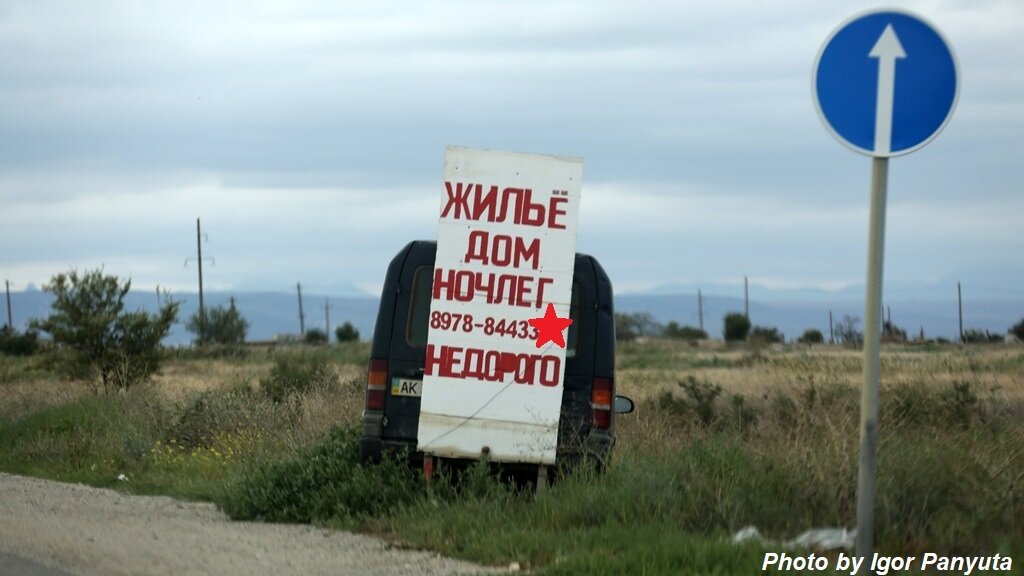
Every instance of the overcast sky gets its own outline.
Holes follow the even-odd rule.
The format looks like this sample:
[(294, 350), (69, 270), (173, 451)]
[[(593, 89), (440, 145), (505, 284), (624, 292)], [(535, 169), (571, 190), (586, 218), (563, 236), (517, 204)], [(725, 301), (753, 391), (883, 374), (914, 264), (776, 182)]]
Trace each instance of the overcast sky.
[[(173, 2), (0, 1), (0, 273), (17, 291), (71, 268), (103, 268), (142, 287), (195, 291), (196, 217), (204, 224), (205, 285), (210, 289), (288, 291), (299, 281), (311, 293), (379, 293), (389, 258), (411, 238), (436, 238), (445, 145), (578, 156), (585, 161), (578, 248), (601, 259), (620, 293), (671, 284), (718, 283), (742, 285), (744, 274), (761, 286), (835, 288), (864, 283), (871, 160), (840, 145), (823, 127), (812, 102), (811, 77), (815, 56), (828, 34), (845, 19), (875, 5), (852, 1), (434, 2)], [(956, 114), (935, 142), (890, 164), (886, 282), (968, 283), (975, 288), (1017, 293), (1024, 281), (1024, 1), (964, 0), (890, 3), (924, 16), (942, 31), (957, 53), (962, 83)]]

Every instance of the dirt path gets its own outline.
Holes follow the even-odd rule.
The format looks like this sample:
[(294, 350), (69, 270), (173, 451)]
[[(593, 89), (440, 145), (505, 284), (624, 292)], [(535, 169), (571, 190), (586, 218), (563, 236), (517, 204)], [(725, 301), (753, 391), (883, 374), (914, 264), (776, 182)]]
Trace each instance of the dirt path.
[(493, 573), (493, 570), (423, 552), (395, 550), (375, 538), (299, 525), (279, 525), (230, 521), (211, 504), (184, 502), (165, 497), (134, 496), (101, 489), (0, 473), (0, 552), (79, 576), (236, 575), (452, 575)]

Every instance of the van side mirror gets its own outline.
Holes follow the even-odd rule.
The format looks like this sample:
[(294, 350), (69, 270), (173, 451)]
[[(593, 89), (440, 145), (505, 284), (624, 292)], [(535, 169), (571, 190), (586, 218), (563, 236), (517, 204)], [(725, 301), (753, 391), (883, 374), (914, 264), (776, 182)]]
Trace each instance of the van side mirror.
[(614, 401), (614, 412), (618, 414), (626, 414), (634, 412), (635, 406), (633, 400), (626, 396), (616, 395)]

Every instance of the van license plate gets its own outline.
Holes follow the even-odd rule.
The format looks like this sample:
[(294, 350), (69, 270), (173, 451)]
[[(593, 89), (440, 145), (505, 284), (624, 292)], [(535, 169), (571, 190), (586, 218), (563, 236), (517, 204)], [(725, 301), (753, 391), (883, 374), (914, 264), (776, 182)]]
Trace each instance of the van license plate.
[(422, 389), (421, 390), (422, 380), (395, 378), (392, 380), (391, 391), (391, 396), (399, 396), (420, 397)]

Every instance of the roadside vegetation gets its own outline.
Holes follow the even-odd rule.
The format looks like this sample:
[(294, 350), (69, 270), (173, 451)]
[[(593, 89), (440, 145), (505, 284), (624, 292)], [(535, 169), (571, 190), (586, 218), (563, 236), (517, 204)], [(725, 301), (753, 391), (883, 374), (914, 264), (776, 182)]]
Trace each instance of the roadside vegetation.
[(67, 377), (98, 382), (105, 391), (124, 390), (147, 380), (158, 370), (162, 357), (160, 344), (177, 318), (179, 304), (170, 300), (166, 295), (158, 312), (152, 315), (142, 311), (126, 311), (124, 300), (131, 287), (131, 280), (123, 282), (115, 276), (105, 275), (100, 269), (82, 273), (72, 270), (55, 276), (42, 288), (54, 296), (51, 313), (47, 318), (33, 320), (30, 325), (33, 330), (49, 334), (54, 345), (48, 356)]
[[(637, 413), (619, 418), (619, 443), (605, 474), (579, 473), (561, 478), (539, 495), (503, 484), (484, 463), (455, 478), (443, 474), (428, 482), (396, 461), (361, 468), (357, 445), (368, 345), (354, 341), (329, 346), (239, 347), (229, 356), (183, 350), (164, 354), (157, 375), (127, 389), (106, 390), (68, 378), (42, 356), (0, 355), (0, 470), (119, 489), (214, 501), (234, 519), (306, 522), (379, 534), (395, 543), (500, 566), (514, 564), (538, 574), (752, 574), (759, 569), (763, 551), (757, 544), (735, 546), (728, 537), (749, 524), (772, 540), (785, 540), (813, 527), (854, 527), (858, 442), (860, 353), (837, 346), (725, 344), (676, 338), (647, 338), (619, 344), (618, 389), (638, 401)], [(1024, 347), (982, 344), (969, 347), (889, 345), (884, 350), (876, 535), (882, 553), (1009, 554), (1024, 563)]]

